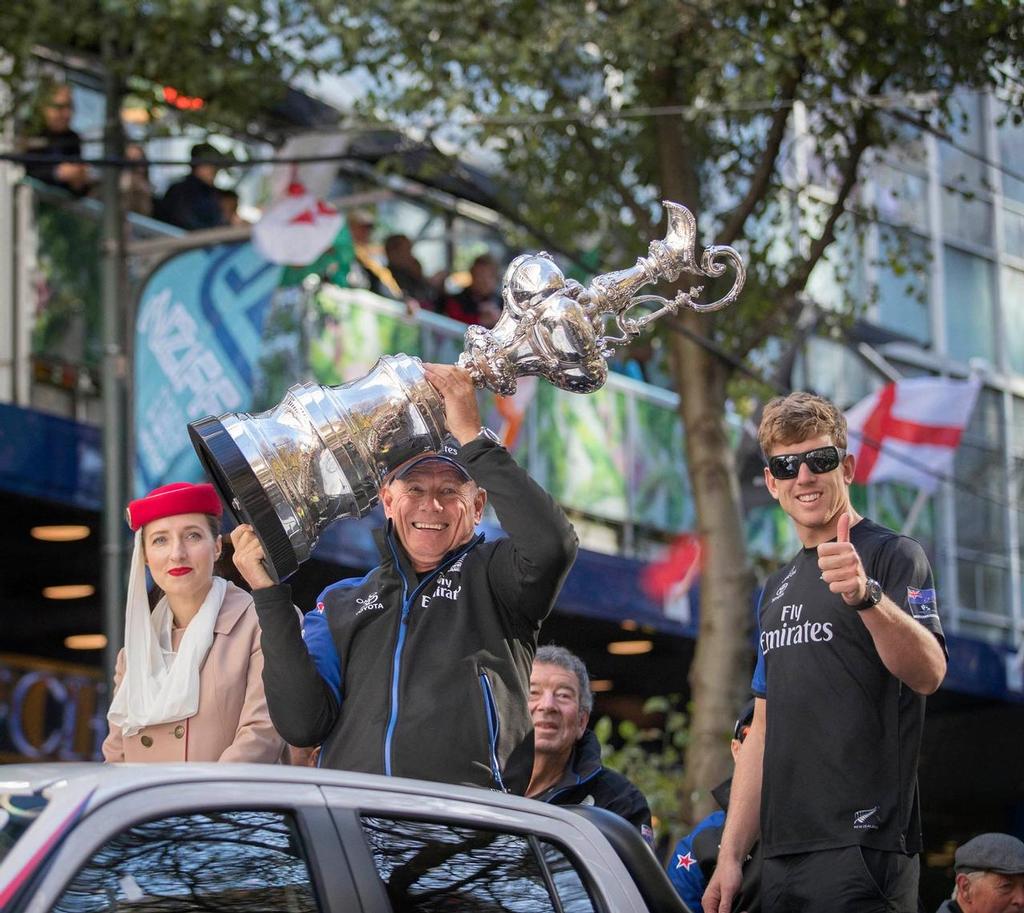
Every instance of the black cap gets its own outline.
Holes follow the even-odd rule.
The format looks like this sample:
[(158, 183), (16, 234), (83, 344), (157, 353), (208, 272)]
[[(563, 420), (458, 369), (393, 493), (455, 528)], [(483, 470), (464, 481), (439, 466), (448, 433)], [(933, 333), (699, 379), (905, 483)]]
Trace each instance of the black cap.
[(956, 849), (954, 867), (956, 872), (986, 871), (1009, 875), (1024, 874), (1024, 842), (1010, 835), (1001, 833), (987, 833), (976, 836)]
[(472, 480), (470, 473), (456, 458), (460, 455), (461, 449), (455, 439), (449, 435), (444, 438), (438, 451), (427, 451), (408, 460), (392, 472), (385, 480), (385, 484), (396, 479), (402, 479), (414, 469), (429, 464), (442, 464), (440, 468), (452, 468), (468, 481)]
[(191, 149), (190, 156), (190, 161), (193, 163), (200, 161), (208, 163), (226, 160), (234, 162), (236, 157), (230, 152), (223, 152), (211, 143), (205, 142), (194, 144)]
[(735, 723), (733, 738), (742, 742), (744, 737), (743, 729), (750, 726), (753, 718), (755, 702), (752, 698), (743, 707), (740, 714)]

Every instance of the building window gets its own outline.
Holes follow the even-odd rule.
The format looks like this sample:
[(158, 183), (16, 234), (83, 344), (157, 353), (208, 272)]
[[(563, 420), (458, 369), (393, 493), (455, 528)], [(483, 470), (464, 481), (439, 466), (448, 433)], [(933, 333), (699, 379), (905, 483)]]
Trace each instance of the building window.
[(1020, 119), (1019, 110), (1004, 102), (999, 102), (997, 108), (997, 126), (1000, 155), (1002, 166), (1001, 175), (1002, 191), (1005, 196), (1024, 205), (1024, 178), (1022, 174), (1021, 164), (1024, 160), (1024, 123)]
[[(1005, 267), (1002, 272), (1003, 278), (1003, 325), (1010, 330), (1003, 334), (1005, 338), (1010, 369), (1017, 374), (1024, 374), (1024, 332), (1021, 328), (1024, 324), (1024, 271)], [(1024, 450), (1024, 440), (1020, 443)]]
[(931, 263), (928, 242), (918, 235), (881, 225), (879, 232), (879, 262), (877, 274), (878, 306), (878, 321), (881, 326), (908, 337), (922, 347), (929, 347), (932, 342), (931, 324), (929, 313), (930, 285), (929, 280)]
[(243, 910), (285, 910), (291, 913), (317, 913), (320, 909), (314, 895), (309, 872), (292, 817), (280, 813), (260, 811), (218, 811), (199, 814), (173, 816), (134, 826), (104, 845), (77, 874), (54, 908), (55, 913), (120, 913), (133, 910), (172, 913), (201, 910), (207, 913), (236, 913)]
[(1024, 210), (1014, 208), (1008, 204), (1003, 206), (1004, 236), (1004, 249), (1007, 253), (1024, 260)]
[(988, 259), (968, 254), (947, 245), (944, 249), (944, 296), (947, 352), (952, 358), (965, 363), (974, 357), (985, 358), (992, 366), (997, 366), (995, 351), (995, 294), (992, 263)]
[(1002, 418), (1002, 393), (984, 388), (980, 393), (975, 408), (956, 453), (954, 466), (957, 538), (957, 548), (995, 557), (997, 561), (1006, 560), (1006, 492), (1005, 431)]

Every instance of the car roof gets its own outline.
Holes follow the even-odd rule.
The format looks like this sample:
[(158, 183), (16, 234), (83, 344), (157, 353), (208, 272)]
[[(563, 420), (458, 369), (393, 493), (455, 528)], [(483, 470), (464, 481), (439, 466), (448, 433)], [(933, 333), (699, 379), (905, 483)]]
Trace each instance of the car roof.
[[(229, 780), (242, 783), (281, 782), (412, 794), (450, 800), (511, 806), (533, 813), (546, 809), (559, 818), (566, 814), (555, 806), (493, 790), (349, 771), (288, 765), (244, 763), (137, 763), (55, 762), (0, 765), (0, 792), (33, 793), (45, 790), (51, 803), (74, 802), (84, 791), (91, 794), (90, 807), (139, 789), (156, 786)], [(571, 815), (564, 820), (575, 820)]]

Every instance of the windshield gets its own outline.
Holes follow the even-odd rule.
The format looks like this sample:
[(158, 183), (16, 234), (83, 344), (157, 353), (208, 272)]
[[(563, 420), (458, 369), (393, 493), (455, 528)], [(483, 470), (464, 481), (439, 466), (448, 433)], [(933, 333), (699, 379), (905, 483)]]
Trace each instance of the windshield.
[(0, 792), (0, 863), (4, 860), (20, 837), (47, 805), (48, 801), (42, 794), (23, 794), (7, 792)]

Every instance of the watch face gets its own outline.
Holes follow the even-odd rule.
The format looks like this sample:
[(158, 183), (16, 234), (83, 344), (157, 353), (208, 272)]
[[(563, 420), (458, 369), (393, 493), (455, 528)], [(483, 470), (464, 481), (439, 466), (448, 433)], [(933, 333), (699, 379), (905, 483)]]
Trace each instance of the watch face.
[(876, 605), (880, 602), (882, 595), (882, 590), (880, 584), (876, 581), (870, 578), (867, 583), (867, 590), (866, 601), (872, 605)]

